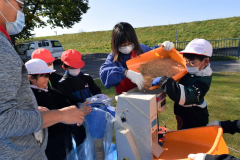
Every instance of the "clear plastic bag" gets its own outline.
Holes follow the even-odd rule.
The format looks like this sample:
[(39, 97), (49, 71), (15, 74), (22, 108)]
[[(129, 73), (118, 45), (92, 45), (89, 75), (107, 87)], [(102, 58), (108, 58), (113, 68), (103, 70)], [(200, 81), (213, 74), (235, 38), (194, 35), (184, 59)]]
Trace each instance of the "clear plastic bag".
[(115, 109), (116, 111), (115, 107), (106, 105), (103, 103), (92, 103), (90, 104), (93, 109), (93, 107), (97, 108), (101, 109), (101, 110), (109, 112), (114, 118), (115, 116)]
[(98, 94), (96, 95), (91, 97), (86, 99), (86, 100), (91, 102), (94, 103), (105, 103), (103, 104), (110, 106), (108, 105), (112, 105), (111, 104), (114, 99), (114, 97), (110, 98), (106, 95), (104, 94)]
[(114, 97), (110, 98), (106, 95), (102, 94), (98, 94), (89, 98), (87, 98), (87, 102), (88, 101), (92, 103), (91, 106), (94, 107), (99, 108), (103, 110), (108, 111), (111, 115), (115, 117), (115, 107), (111, 106), (112, 102), (114, 101)]
[(86, 116), (85, 117), (83, 124), (85, 128), (86, 132), (86, 138), (83, 143), (79, 146), (77, 147), (75, 151), (73, 150), (67, 155), (66, 160), (113, 160), (115, 155), (111, 153), (113, 152), (111, 148), (112, 144), (113, 130), (113, 122), (115, 119), (111, 114), (101, 109), (94, 107), (93, 108), (90, 114)]

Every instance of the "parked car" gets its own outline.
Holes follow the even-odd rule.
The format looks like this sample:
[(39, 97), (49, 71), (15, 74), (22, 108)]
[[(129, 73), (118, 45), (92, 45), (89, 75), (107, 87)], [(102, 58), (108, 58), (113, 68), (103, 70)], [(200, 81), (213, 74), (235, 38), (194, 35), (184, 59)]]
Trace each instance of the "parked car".
[(24, 52), (28, 49), (29, 45), (29, 43), (20, 43), (22, 44), (18, 44), (16, 47), (16, 49), (21, 58), (22, 59), (26, 59), (26, 56)]
[(27, 60), (31, 59), (31, 55), (33, 51), (39, 48), (43, 48), (47, 49), (51, 52), (53, 57), (55, 57), (55, 59), (60, 59), (63, 51), (64, 51), (62, 46), (60, 42), (57, 40), (43, 40), (41, 41), (30, 41), (32, 42), (18, 44), (16, 47), (16, 49), (20, 56), (23, 60)]

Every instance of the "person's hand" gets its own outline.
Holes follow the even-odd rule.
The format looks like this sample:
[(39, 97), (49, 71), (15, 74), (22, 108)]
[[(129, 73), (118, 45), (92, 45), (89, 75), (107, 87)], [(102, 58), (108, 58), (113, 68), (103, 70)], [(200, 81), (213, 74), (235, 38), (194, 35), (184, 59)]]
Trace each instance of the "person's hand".
[(170, 51), (173, 47), (174, 49), (174, 43), (169, 41), (165, 41), (165, 42), (161, 44), (161, 43), (158, 44), (160, 47), (163, 46), (163, 50), (168, 51)]
[(61, 122), (67, 124), (77, 124), (79, 126), (83, 123), (84, 117), (84, 113), (75, 106), (71, 106), (67, 107), (60, 109), (59, 110), (62, 116), (61, 118)]
[(212, 122), (207, 124), (207, 126), (217, 126), (215, 125), (221, 126), (220, 121), (214, 121)]
[(79, 109), (80, 110), (84, 113), (84, 116), (88, 115), (88, 113), (89, 115), (92, 110), (91, 106), (86, 106), (85, 104), (85, 106)]
[(188, 157), (189, 158), (193, 160), (205, 160), (206, 154), (202, 153), (197, 153), (199, 154), (189, 154)]
[(141, 73), (138, 73), (131, 70), (128, 70), (126, 73), (126, 77), (130, 79), (131, 81), (137, 85), (139, 90), (143, 89), (144, 85), (145, 84), (144, 79)]
[(83, 103), (78, 103), (78, 108), (81, 108), (87, 105), (93, 103), (91, 102), (87, 100), (88, 101), (86, 101)]
[(42, 112), (49, 111), (49, 109), (45, 107), (38, 106), (39, 112)]
[(86, 101), (82, 104), (87, 105), (93, 103), (89, 101)]
[(162, 77), (158, 77), (154, 79), (152, 83), (152, 86), (159, 85), (159, 82)]

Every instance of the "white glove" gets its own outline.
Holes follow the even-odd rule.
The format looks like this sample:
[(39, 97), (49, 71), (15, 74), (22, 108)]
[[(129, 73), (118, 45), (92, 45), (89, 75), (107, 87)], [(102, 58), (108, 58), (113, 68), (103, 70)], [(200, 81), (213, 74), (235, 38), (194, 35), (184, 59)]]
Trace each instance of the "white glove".
[(221, 126), (220, 121), (214, 121), (212, 122), (207, 124), (207, 126), (215, 126), (216, 125)]
[(163, 50), (168, 51), (170, 51), (172, 47), (173, 49), (174, 47), (174, 43), (169, 41), (165, 41), (164, 43), (158, 45), (161, 46), (163, 45), (163, 47), (164, 45)]
[(138, 73), (131, 70), (128, 70), (126, 74), (126, 77), (130, 79), (131, 81), (137, 85), (139, 90), (140, 90), (144, 87), (145, 81), (144, 83), (144, 79), (141, 73)]
[(202, 153), (197, 153), (199, 154), (189, 154), (188, 157), (189, 158), (193, 160), (205, 160), (206, 154)]
[(44, 136), (44, 131), (43, 130), (39, 130), (39, 131), (34, 133), (34, 136), (37, 141), (37, 142), (41, 144), (43, 142)]

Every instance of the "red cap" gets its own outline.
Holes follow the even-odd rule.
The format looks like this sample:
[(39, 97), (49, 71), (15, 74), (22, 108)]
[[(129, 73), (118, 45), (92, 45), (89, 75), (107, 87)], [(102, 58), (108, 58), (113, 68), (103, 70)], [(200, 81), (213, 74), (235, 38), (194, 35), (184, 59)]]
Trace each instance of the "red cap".
[(81, 53), (76, 50), (70, 49), (68, 50), (67, 50), (62, 53), (61, 60), (67, 65), (74, 68), (80, 68), (84, 67), (85, 63), (86, 62), (82, 61), (81, 57), (82, 59), (82, 57)]
[(31, 56), (31, 59), (40, 59), (46, 62), (46, 63), (50, 63), (54, 61), (55, 59), (56, 58), (52, 57), (52, 55), (50, 51), (46, 49), (42, 48), (34, 50)]

